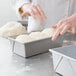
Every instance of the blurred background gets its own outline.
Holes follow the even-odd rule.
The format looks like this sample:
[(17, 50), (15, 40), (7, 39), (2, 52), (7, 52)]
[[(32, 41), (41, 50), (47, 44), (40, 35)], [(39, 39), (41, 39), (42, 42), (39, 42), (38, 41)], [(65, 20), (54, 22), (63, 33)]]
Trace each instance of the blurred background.
[(0, 26), (1, 26), (7, 22), (8, 21), (12, 21), (10, 20), (14, 21), (12, 20), (18, 20), (17, 17), (14, 7), (15, 5), (15, 0), (0, 0)]

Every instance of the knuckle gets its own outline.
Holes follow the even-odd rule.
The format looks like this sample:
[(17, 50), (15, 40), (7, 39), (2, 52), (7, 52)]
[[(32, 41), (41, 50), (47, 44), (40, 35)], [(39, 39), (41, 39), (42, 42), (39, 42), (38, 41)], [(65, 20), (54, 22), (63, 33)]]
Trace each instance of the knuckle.
[(69, 22), (66, 23), (67, 27), (72, 27), (72, 24)]
[(62, 20), (60, 20), (59, 23), (64, 23), (64, 21)]
[(59, 26), (58, 31), (61, 31), (63, 29), (60, 27)]
[(58, 22), (58, 25), (62, 25), (64, 22), (65, 21), (61, 20)]

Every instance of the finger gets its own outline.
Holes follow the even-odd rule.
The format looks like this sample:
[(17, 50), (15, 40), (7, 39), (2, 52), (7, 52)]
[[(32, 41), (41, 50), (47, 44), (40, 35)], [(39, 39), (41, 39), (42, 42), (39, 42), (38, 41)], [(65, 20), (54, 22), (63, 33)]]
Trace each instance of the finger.
[(76, 32), (76, 28), (74, 27), (71, 28), (72, 32), (71, 30), (72, 34), (75, 34)]
[(32, 8), (29, 10), (30, 15), (35, 19), (36, 19), (35, 13), (34, 12)]
[(69, 20), (65, 19), (60, 20), (57, 24), (59, 26), (67, 22)]
[(60, 34), (64, 26), (62, 25), (58, 27), (57, 28), (55, 32), (52, 37), (52, 40), (56, 40)]
[(62, 35), (66, 33), (69, 29), (70, 28), (68, 23), (66, 26), (64, 23), (63, 27), (64, 26), (60, 34)]
[(39, 13), (40, 15), (43, 19), (44, 21), (46, 18), (45, 13), (44, 12), (38, 4), (36, 5), (38, 10), (39, 10)]
[(33, 5), (33, 10), (37, 20), (38, 20), (42, 21), (42, 18), (39, 13), (38, 9), (34, 6)]
[(64, 20), (60, 20), (57, 24), (57, 26), (58, 26), (62, 25), (63, 21)]
[(52, 40), (55, 41), (58, 37), (60, 33), (58, 32), (60, 31), (56, 31), (52, 37)]
[(60, 30), (58, 29), (57, 28), (52, 37), (52, 39), (54, 42), (58, 37), (60, 34)]

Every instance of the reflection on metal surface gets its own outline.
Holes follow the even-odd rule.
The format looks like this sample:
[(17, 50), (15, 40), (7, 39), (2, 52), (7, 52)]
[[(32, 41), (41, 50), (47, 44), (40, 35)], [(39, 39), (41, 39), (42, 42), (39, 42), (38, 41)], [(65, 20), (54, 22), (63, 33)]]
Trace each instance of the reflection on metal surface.
[(41, 54), (30, 58), (26, 59), (15, 54), (12, 54), (12, 52), (9, 47), (10, 45), (10, 44), (9, 40), (1, 38), (0, 39), (0, 75), (3, 76), (52, 76), (53, 75), (52, 71), (53, 73), (52, 69), (53, 69), (52, 65), (52, 61), (49, 55), (51, 55), (49, 53)]
[(64, 35), (63, 46), (69, 45), (73, 45), (76, 44), (76, 34), (74, 35), (70, 33), (67, 33)]
[(16, 71), (16, 75), (17, 74), (24, 72), (29, 72), (33, 70), (30, 66), (25, 66), (27, 67), (24, 67)]

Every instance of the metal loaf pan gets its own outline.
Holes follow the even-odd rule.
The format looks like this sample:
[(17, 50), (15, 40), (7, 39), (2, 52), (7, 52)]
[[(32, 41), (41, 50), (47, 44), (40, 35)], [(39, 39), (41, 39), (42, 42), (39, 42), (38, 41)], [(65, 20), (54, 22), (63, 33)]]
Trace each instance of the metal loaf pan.
[(27, 43), (21, 43), (14, 40), (16, 39), (12, 38), (9, 38), (9, 39), (11, 43), (12, 47), (11, 46), (13, 53), (14, 53), (23, 57), (28, 57), (42, 53), (50, 51), (49, 50), (49, 49), (58, 47), (62, 46), (62, 38), (60, 37), (61, 38), (57, 38), (59, 39), (53, 42), (51, 39), (52, 38), (48, 38), (44, 39), (31, 42)]

